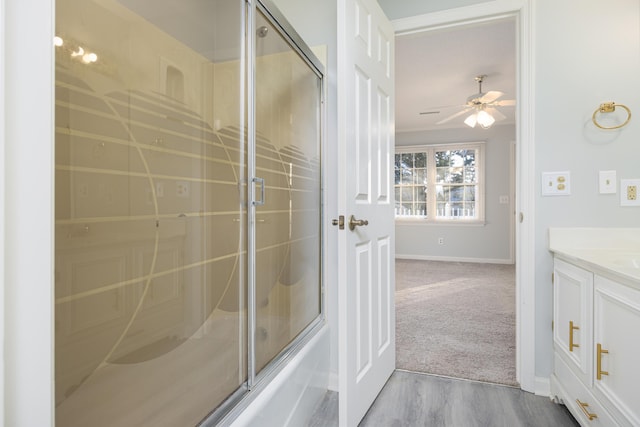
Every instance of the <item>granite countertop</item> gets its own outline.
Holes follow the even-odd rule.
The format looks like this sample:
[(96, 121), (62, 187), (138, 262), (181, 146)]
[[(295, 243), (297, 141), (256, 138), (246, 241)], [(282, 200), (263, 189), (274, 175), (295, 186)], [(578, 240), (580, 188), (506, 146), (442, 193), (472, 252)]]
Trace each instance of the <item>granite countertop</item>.
[(622, 279), (630, 285), (640, 287), (640, 228), (549, 228), (549, 250), (566, 259), (575, 262), (596, 273), (613, 276), (614, 279)]

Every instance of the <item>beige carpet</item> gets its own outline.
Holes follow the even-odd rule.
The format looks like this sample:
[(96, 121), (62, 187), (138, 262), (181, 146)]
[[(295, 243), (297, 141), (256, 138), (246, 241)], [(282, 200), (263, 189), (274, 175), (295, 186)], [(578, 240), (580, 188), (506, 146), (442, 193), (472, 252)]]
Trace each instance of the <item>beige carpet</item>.
[(396, 260), (396, 312), (397, 368), (407, 370), (509, 385), (517, 385), (515, 374), (515, 266), (508, 265), (428, 261)]

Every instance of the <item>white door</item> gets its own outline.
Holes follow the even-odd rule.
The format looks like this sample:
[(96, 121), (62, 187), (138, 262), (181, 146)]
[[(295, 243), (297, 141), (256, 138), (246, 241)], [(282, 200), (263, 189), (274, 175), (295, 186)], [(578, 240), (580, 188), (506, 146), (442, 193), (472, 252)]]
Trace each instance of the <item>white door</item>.
[[(338, 0), (338, 69), (339, 193), (339, 213), (344, 216), (344, 229), (335, 231), (339, 233), (339, 405), (340, 426), (355, 426), (362, 418), (395, 368), (395, 321), (394, 298), (395, 280), (394, 257), (394, 203), (392, 189), (392, 165), (394, 150), (394, 30), (375, 0)], [(349, 224), (351, 215), (364, 223), (350, 230)]]

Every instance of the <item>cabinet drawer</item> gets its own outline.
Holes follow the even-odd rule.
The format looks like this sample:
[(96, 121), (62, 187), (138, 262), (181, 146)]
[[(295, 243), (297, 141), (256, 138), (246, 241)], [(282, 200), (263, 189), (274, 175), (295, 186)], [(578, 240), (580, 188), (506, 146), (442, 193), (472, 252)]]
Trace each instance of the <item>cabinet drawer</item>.
[[(554, 356), (554, 369), (553, 386), (556, 392), (581, 426), (615, 427), (619, 425), (596, 399), (590, 391), (578, 378), (557, 353)], [(593, 416), (589, 420), (589, 414)]]

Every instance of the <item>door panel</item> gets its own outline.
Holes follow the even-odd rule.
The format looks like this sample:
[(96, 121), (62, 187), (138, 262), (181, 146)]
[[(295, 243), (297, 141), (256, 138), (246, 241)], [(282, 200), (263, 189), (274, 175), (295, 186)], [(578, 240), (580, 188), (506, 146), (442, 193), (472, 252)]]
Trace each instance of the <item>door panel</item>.
[(373, 344), (371, 318), (374, 311), (372, 305), (371, 245), (369, 241), (356, 246), (356, 280), (355, 284), (356, 294), (356, 310), (357, 314), (356, 319), (357, 323), (356, 330), (357, 337), (356, 342), (356, 365), (357, 379), (361, 379), (368, 372), (371, 367), (373, 356)]
[(592, 323), (588, 317), (593, 307), (593, 273), (567, 263), (559, 259), (554, 259), (554, 316), (553, 333), (556, 351), (560, 352), (565, 357), (576, 373), (586, 384), (592, 384), (593, 378)]
[(355, 103), (355, 131), (354, 140), (356, 143), (354, 147), (356, 152), (353, 158), (356, 172), (355, 177), (355, 195), (354, 199), (359, 202), (370, 203), (371, 185), (371, 141), (370, 137), (371, 127), (371, 117), (370, 113), (371, 101), (371, 80), (364, 72), (356, 67), (354, 80), (356, 92), (354, 97)]
[(256, 149), (255, 176), (264, 179), (264, 201), (255, 207), (255, 228), (256, 308), (255, 342), (256, 374), (275, 357), (321, 313), (320, 272), (320, 218), (321, 214), (320, 159), (321, 137), (320, 130), (321, 78), (296, 50), (286, 36), (259, 10), (256, 17), (255, 101)]
[[(392, 182), (391, 172), (394, 144), (393, 113), (393, 30), (375, 0), (340, 0), (339, 5), (339, 39), (344, 41), (339, 50), (339, 148), (342, 161), (339, 173), (339, 211), (345, 215), (346, 228), (339, 231), (339, 326), (340, 426), (355, 426), (362, 418), (395, 367), (394, 252), (394, 214), (390, 190)], [(348, 225), (352, 216), (363, 222), (351, 229)]]
[(378, 255), (377, 266), (378, 270), (377, 274), (378, 280), (376, 286), (378, 302), (377, 310), (378, 314), (378, 355), (383, 354), (391, 344), (395, 333), (395, 325), (393, 321), (393, 307), (395, 303), (393, 291), (393, 287), (390, 285), (393, 281), (391, 275), (394, 270), (394, 265), (395, 260), (392, 257), (393, 250), (391, 246), (391, 240), (388, 236), (378, 239)]
[[(243, 0), (163, 2), (121, 0), (57, 0), (56, 5), (56, 67), (55, 294), (55, 425), (74, 426), (195, 425), (240, 389), (246, 380), (246, 276), (240, 269), (246, 266), (246, 233), (240, 228), (246, 217), (246, 145), (244, 124), (242, 53), (244, 6)], [(224, 27), (227, 39), (213, 38)], [(205, 25), (184, 25), (204, 18)]]

